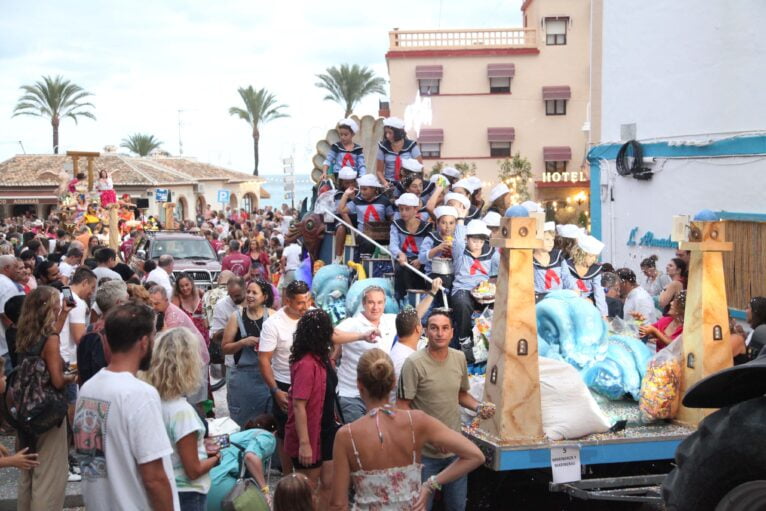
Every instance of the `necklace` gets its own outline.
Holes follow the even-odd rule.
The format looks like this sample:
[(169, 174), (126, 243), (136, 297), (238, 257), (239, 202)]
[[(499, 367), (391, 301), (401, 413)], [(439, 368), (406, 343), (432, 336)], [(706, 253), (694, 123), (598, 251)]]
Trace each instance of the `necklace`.
[(385, 404), (385, 405), (371, 409), (368, 413), (369, 416), (375, 418), (376, 427), (378, 435), (381, 445), (383, 444), (383, 435), (380, 429), (379, 421), (380, 413), (387, 415), (390, 417), (394, 416), (396, 412), (395, 408), (390, 404)]

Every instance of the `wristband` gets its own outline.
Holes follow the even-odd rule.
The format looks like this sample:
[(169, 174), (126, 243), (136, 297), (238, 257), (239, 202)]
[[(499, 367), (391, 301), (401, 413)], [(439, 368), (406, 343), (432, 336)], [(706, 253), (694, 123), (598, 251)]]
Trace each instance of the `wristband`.
[(436, 479), (436, 477), (437, 476), (433, 475), (428, 478), (424, 484), (431, 492), (434, 492), (438, 490), (440, 491), (442, 490), (442, 486)]
[(265, 485), (260, 489), (261, 491), (264, 495), (268, 495), (270, 493), (270, 489), (268, 485)]
[(274, 386), (269, 389), (271, 395), (274, 396), (278, 390), (279, 390), (277, 386)]

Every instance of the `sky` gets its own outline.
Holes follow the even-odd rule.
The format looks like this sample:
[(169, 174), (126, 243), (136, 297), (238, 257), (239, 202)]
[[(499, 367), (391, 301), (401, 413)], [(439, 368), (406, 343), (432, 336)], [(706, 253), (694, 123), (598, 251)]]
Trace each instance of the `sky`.
[[(388, 33), (392, 28), (411, 29), (510, 27), (521, 25), (520, 0), (390, 0), (386, 2), (356, 1), (341, 9), (336, 2), (297, 1), (195, 0), (114, 1), (0, 0), (0, 162), (22, 152), (37, 154), (52, 153), (52, 134), (49, 119), (27, 116), (11, 117), (23, 84), (32, 84), (44, 75), (61, 75), (94, 94), (91, 99), (97, 119), (63, 120), (60, 129), (60, 153), (69, 150), (99, 151), (137, 132), (153, 134), (170, 154), (179, 155), (179, 117), (183, 155), (244, 172), (253, 171), (252, 139), (246, 122), (228, 114), (231, 106), (242, 106), (236, 89), (250, 85), (272, 91), (291, 117), (273, 121), (260, 129), (260, 174), (282, 174), (282, 158), (294, 157), (296, 174), (309, 173), (316, 143), (344, 114), (343, 106), (323, 99), (325, 92), (315, 86), (317, 73), (344, 63), (366, 65), (388, 81), (385, 54), (388, 49)], [(379, 95), (370, 96), (356, 107), (355, 115), (377, 114)]]

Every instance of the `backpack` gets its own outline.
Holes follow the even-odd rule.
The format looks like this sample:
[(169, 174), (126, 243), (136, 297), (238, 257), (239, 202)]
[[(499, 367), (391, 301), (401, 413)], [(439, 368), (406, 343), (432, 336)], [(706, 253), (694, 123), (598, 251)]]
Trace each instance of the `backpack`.
[(56, 390), (51, 383), (50, 374), (41, 353), (47, 339), (43, 339), (24, 355), (17, 367), (7, 375), (6, 389), (2, 404), (4, 413), (9, 423), (21, 433), (36, 436), (40, 435), (55, 427), (60, 426), (67, 414), (67, 400), (64, 390)]

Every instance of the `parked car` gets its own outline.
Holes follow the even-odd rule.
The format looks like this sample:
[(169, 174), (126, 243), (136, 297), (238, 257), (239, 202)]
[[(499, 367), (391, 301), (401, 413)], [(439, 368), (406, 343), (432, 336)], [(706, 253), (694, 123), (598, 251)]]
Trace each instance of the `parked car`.
[(136, 256), (145, 260), (158, 260), (161, 255), (168, 254), (172, 255), (175, 260), (173, 274), (177, 277), (182, 273), (187, 273), (191, 275), (197, 286), (205, 290), (209, 288), (216, 282), (221, 269), (221, 264), (219, 257), (205, 237), (189, 233), (175, 232), (165, 232), (159, 231), (148, 235), (137, 248)]

